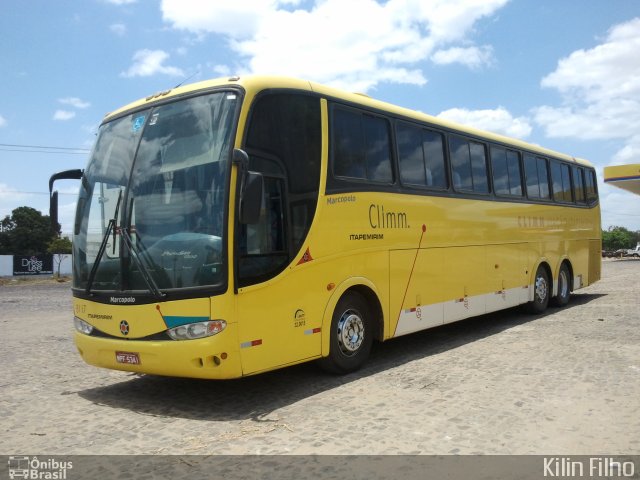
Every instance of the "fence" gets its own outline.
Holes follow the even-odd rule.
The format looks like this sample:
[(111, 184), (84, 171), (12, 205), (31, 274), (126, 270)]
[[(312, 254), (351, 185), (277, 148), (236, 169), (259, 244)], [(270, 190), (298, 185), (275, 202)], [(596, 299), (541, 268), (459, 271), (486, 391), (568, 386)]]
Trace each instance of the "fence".
[(46, 254), (44, 255), (30, 255), (26, 256), (20, 255), (0, 255), (0, 276), (8, 276), (51, 275), (57, 274), (59, 265), (61, 275), (70, 275), (72, 271), (71, 254)]

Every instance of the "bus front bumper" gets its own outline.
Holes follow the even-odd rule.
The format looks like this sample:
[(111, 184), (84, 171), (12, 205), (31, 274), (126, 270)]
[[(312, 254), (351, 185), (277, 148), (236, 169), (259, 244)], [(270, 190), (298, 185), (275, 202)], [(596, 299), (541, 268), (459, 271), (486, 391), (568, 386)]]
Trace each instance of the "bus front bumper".
[(104, 368), (149, 374), (179, 377), (218, 379), (236, 378), (242, 376), (242, 372), (239, 348), (233, 340), (237, 338), (234, 324), (228, 325), (223, 333), (202, 339), (178, 341), (141, 341), (94, 337), (76, 332), (74, 339), (78, 350), (84, 361), (88, 364)]

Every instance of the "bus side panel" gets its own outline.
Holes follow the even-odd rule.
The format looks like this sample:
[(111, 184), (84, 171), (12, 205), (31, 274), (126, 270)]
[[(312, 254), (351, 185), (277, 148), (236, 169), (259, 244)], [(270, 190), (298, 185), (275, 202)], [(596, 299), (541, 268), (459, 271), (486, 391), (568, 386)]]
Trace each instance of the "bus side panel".
[(486, 247), (487, 257), (486, 267), (487, 285), (488, 292), (486, 298), (486, 311), (491, 312), (515, 306), (528, 301), (528, 279), (526, 261), (524, 254), (525, 244), (504, 244), (502, 245), (490, 245)]
[(267, 370), (319, 356), (321, 349), (321, 337), (320, 332), (324, 310), (325, 300), (319, 301), (327, 297), (326, 282), (311, 264), (288, 274), (282, 274), (274, 279), (259, 285), (240, 289), (237, 298), (237, 308), (239, 343), (244, 375)]
[(601, 240), (600, 239), (596, 240), (589, 240), (589, 272), (588, 283), (589, 285), (601, 279), (602, 245)]
[[(395, 332), (394, 336), (399, 336), (443, 324), (444, 318), (444, 304), (446, 292), (442, 283), (445, 276), (445, 269), (443, 249), (414, 249), (390, 251), (390, 265), (389, 269), (390, 281), (390, 311), (391, 333)], [(410, 274), (413, 265), (413, 275)]]
[(468, 246), (466, 247), (455, 247), (444, 249), (445, 255), (446, 274), (443, 280), (443, 285), (448, 294), (448, 300), (444, 306), (444, 322), (448, 323), (486, 313), (486, 297), (487, 289), (485, 272), (486, 252), (486, 246)]

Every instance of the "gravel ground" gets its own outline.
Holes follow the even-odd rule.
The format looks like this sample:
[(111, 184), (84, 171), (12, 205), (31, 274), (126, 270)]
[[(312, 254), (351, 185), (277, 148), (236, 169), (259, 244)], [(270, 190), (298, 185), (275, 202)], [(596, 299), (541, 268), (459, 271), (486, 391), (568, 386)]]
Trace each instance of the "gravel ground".
[(566, 309), (550, 309), (542, 316), (529, 316), (516, 309), (484, 316), (397, 339), (378, 346), (364, 370), (344, 377), (327, 376), (311, 363), (235, 381), (206, 381), (144, 376), (94, 368), (83, 363), (72, 342), (71, 299), (68, 283), (0, 285), (0, 325), (4, 347), (0, 352), (0, 454), (359, 454), (590, 454), (605, 453), (640, 454), (640, 260), (604, 260), (602, 281), (578, 292)]

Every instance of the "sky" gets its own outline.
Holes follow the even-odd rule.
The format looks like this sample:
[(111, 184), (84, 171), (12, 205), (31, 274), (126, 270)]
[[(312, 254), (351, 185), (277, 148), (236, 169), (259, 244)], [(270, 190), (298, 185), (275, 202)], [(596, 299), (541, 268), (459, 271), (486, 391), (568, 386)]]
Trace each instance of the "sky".
[[(0, 32), (0, 219), (23, 204), (48, 214), (48, 179), (55, 171), (85, 167), (102, 116), (134, 100), (174, 86), (228, 75), (275, 74), (298, 77), (370, 95), (374, 98), (510, 136), (591, 161), (598, 171), (603, 227), (620, 226), (640, 231), (640, 197), (602, 183), (604, 166), (640, 162), (640, 0), (48, 0), (3, 1)], [(60, 181), (60, 220), (64, 234), (70, 232), (78, 187), (77, 181)]]

